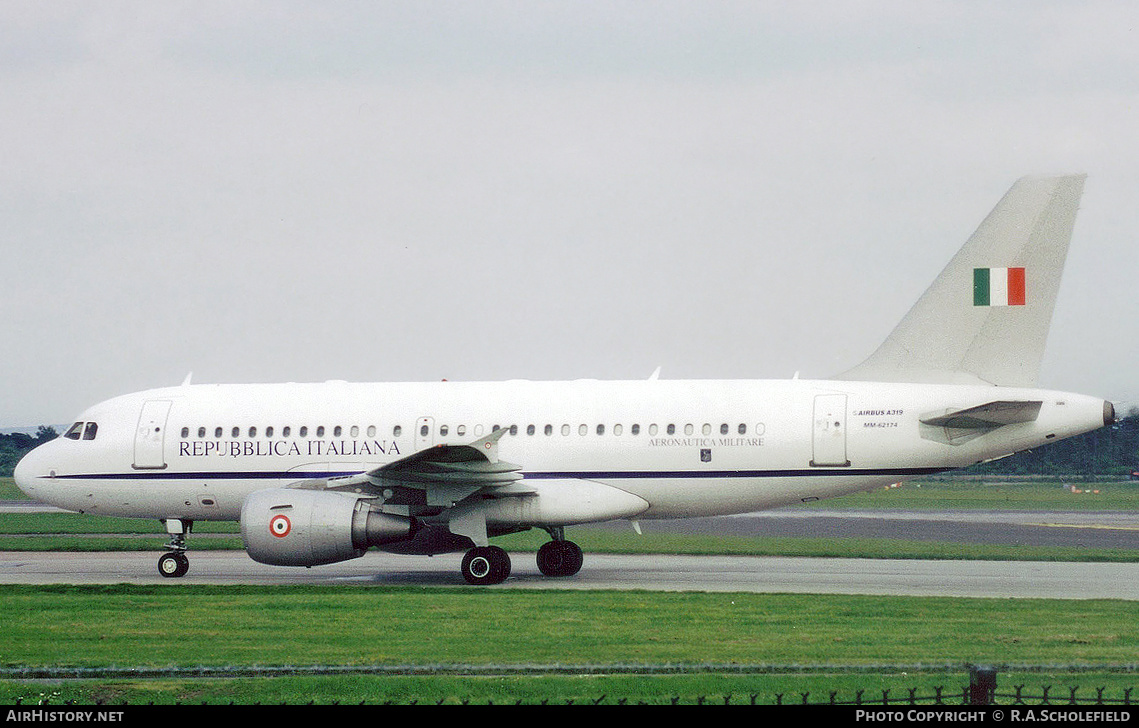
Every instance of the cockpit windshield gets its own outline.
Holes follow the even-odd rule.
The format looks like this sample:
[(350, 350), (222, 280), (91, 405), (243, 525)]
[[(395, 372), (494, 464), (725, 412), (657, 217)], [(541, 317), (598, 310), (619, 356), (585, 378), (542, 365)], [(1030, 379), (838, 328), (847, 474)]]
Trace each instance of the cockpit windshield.
[(94, 422), (75, 422), (67, 431), (64, 435), (65, 438), (76, 440), (94, 440), (97, 435), (98, 425)]

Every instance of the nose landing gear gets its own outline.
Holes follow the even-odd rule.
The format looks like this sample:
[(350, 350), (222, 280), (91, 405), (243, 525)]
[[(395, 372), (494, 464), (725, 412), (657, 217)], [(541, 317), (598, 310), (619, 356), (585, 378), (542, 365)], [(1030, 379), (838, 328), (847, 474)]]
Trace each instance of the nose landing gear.
[(173, 578), (182, 577), (187, 573), (189, 566), (188, 559), (183, 552), (170, 551), (160, 557), (158, 564), (159, 573), (164, 577)]
[(171, 540), (166, 546), (168, 552), (161, 556), (158, 562), (158, 570), (161, 576), (169, 578), (180, 578), (188, 572), (189, 564), (186, 554), (186, 534), (192, 530), (192, 521), (184, 521), (180, 519), (165, 519), (163, 522)]

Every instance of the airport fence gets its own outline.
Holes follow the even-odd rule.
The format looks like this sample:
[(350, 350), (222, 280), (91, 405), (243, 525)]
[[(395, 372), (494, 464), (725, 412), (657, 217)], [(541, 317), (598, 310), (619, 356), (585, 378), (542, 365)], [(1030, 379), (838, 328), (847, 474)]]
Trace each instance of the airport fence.
[[(920, 708), (959, 708), (963, 706), (1023, 706), (1028, 708), (1077, 709), (1125, 709), (1139, 704), (1139, 695), (1133, 687), (1109, 689), (1101, 686), (1001, 684), (998, 668), (968, 665), (968, 684), (889, 690), (829, 690), (825, 692), (669, 695), (625, 697), (608, 693), (575, 699), (480, 700), (454, 696), (429, 702), (411, 699), (336, 700), (325, 705), (581, 705), (820, 706), (884, 709)], [(401, 666), (334, 666), (225, 668), (207, 667), (125, 668), (56, 668), (0, 667), (0, 679), (63, 681), (101, 679), (190, 679), (208, 677), (250, 678), (283, 676), (390, 675), (617, 674), (657, 675), (702, 672), (746, 674), (779, 674), (813, 672), (811, 668), (756, 666), (613, 666), (591, 668), (548, 666)], [(38, 700), (16, 701), (24, 706), (73, 705), (72, 701), (41, 696)], [(1121, 666), (1113, 671), (1136, 672), (1136, 666)], [(312, 700), (273, 704), (316, 705)], [(98, 701), (96, 705), (118, 705), (109, 701)], [(853, 671), (876, 672), (865, 668), (849, 668)], [(836, 672), (835, 667), (827, 667), (826, 672)], [(1070, 672), (1075, 679), (1080, 671)]]

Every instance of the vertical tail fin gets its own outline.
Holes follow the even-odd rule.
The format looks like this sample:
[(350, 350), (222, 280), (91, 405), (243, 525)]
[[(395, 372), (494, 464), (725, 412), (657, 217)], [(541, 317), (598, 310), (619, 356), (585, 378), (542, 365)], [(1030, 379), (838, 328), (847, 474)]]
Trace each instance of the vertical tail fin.
[(842, 375), (839, 379), (881, 381), (966, 382), (1029, 387), (1035, 386), (1084, 181), (1085, 174), (1056, 177), (1026, 177), (1018, 180), (875, 353), (860, 365)]

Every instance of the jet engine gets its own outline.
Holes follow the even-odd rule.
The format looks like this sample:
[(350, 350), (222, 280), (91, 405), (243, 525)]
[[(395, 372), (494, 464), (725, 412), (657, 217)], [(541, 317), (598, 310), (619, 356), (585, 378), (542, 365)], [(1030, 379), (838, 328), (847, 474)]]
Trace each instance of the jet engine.
[(245, 547), (250, 557), (261, 563), (289, 566), (313, 566), (338, 562), (362, 556), (369, 547), (411, 539), (418, 527), (414, 519), (381, 513), (357, 495), (339, 492), (284, 488), (274, 488), (254, 492), (245, 499), (241, 515), (241, 531)]

